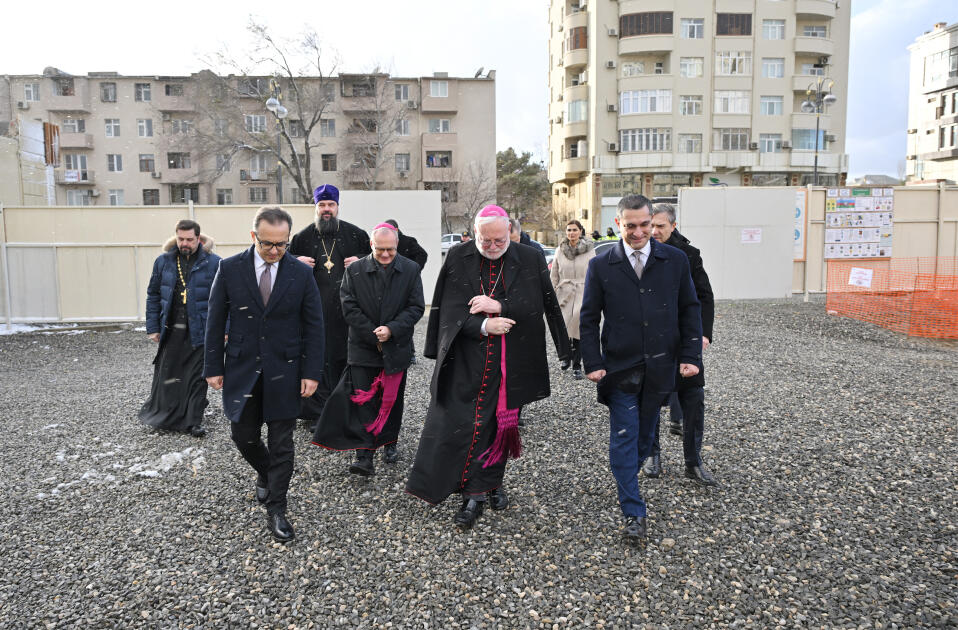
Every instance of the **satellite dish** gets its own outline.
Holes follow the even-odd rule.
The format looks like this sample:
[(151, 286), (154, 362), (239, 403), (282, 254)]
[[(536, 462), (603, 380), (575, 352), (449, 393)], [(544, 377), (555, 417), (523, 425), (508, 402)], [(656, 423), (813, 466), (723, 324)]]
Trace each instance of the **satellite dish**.
[(484, 71), (484, 67), (480, 67), (476, 72), (474, 76), (474, 78), (479, 78), (483, 72)]

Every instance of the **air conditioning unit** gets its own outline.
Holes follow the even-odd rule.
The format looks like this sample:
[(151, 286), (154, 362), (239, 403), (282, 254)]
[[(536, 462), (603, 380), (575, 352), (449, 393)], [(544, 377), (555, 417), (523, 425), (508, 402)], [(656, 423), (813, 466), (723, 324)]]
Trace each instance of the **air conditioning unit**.
[(166, 112), (162, 113), (162, 120), (165, 121), (170, 121), (171, 119), (171, 114), (169, 113), (164, 113)]
[(944, 108), (940, 106), (935, 108), (935, 118), (938, 119), (942, 117), (944, 113)]
[(825, 134), (824, 137), (824, 141), (833, 143), (836, 142), (836, 136), (832, 134)]
[(17, 109), (21, 110), (25, 110), (29, 109), (29, 102), (23, 101), (17, 101)]
[(820, 65), (828, 65), (830, 58), (829, 56), (821, 56), (818, 61)]
[(608, 69), (615, 69), (616, 65), (616, 63), (614, 60), (610, 60), (606, 62), (606, 66), (604, 66)]
[(246, 170), (240, 170), (240, 180), (243, 181), (248, 181), (249, 179), (249, 172)]
[(398, 173), (398, 177), (402, 179), (404, 179), (408, 177), (408, 172), (406, 171), (399, 171)]
[(749, 150), (756, 150), (760, 147), (759, 146), (757, 142), (753, 142), (749, 144)]
[(557, 96), (556, 100), (559, 101), (563, 101), (564, 99), (564, 97), (562, 93), (559, 93)]
[(607, 34), (612, 37), (616, 37), (618, 36), (618, 32), (616, 28), (608, 28), (607, 30)]
[(418, 102), (414, 100), (409, 100), (411, 101), (407, 101), (406, 105), (407, 109), (414, 110), (418, 108)]
[(152, 172), (151, 175), (151, 177), (155, 179), (159, 179), (161, 178), (161, 174), (158, 172)]
[(607, 104), (607, 111), (610, 112), (617, 112), (617, 105), (615, 104)]
[(619, 152), (619, 148), (617, 144), (615, 143), (609, 143), (608, 148), (609, 152), (615, 153)]
[(907, 130), (907, 134), (916, 134), (918, 130), (916, 129), (918, 128), (911, 128)]
[(97, 197), (101, 194), (99, 190), (95, 189), (94, 189), (90, 191), (90, 195), (93, 197)]
[(564, 66), (564, 59), (563, 57), (559, 57), (557, 64), (559, 66)]
[(562, 124), (563, 122), (563, 118), (561, 114), (554, 119), (555, 124)]
[(781, 145), (782, 149), (791, 149), (792, 145), (790, 141), (783, 141)]

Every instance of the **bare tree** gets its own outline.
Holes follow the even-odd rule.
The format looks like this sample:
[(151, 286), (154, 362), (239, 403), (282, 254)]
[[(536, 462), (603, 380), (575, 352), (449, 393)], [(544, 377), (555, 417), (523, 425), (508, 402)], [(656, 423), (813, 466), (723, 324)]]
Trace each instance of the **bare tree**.
[(347, 129), (344, 147), (347, 159), (351, 159), (345, 170), (348, 182), (361, 185), (365, 190), (377, 190), (382, 183), (381, 177), (393, 158), (393, 153), (387, 150), (402, 137), (409, 134), (410, 122), (406, 117), (406, 102), (395, 98), (395, 84), (377, 68), (371, 73), (360, 75), (342, 75), (344, 96), (350, 97), (350, 104), (344, 107), (344, 113), (350, 111), (355, 114)]
[(467, 229), (472, 225), (475, 215), (486, 205), (496, 201), (496, 182), (492, 169), (482, 163), (473, 161), (458, 170), (446, 169), (437, 169), (439, 174), (423, 184), (426, 190), (441, 190), (441, 200), (442, 227), (444, 234)]

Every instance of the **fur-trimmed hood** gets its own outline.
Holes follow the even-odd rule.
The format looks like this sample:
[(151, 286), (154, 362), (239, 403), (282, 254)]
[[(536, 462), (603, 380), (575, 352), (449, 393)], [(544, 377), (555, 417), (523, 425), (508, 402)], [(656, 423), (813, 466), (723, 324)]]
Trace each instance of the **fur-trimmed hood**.
[[(199, 238), (204, 250), (208, 253), (211, 253), (215, 245), (214, 239), (207, 234), (201, 233)], [(166, 252), (170, 251), (176, 247), (176, 236), (174, 235), (173, 237), (169, 238), (163, 246), (163, 251)]]
[(590, 240), (586, 238), (580, 238), (574, 252), (569, 241), (566, 237), (560, 244), (560, 251), (567, 259), (572, 260), (577, 256), (586, 253), (594, 248), (594, 243)]

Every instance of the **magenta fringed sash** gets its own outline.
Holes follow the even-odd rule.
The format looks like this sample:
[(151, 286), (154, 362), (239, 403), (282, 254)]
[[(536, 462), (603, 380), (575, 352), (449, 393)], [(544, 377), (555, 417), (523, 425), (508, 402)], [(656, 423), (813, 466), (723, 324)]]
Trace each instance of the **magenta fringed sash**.
[(506, 379), (506, 337), (502, 334), (501, 339), (502, 350), (500, 363), (501, 369), (501, 378), (496, 411), (497, 425), (496, 437), (493, 443), (480, 457), (480, 461), (484, 460), (483, 469), (509, 458), (515, 459), (521, 456), (522, 446), (521, 438), (518, 428), (519, 409), (511, 409), (507, 408)]
[(354, 403), (363, 405), (370, 401), (382, 389), (382, 401), (377, 417), (371, 422), (365, 425), (365, 429), (374, 435), (379, 435), (385, 426), (398, 395), (398, 391), (404, 375), (405, 371), (387, 375), (383, 370), (374, 380), (368, 390), (356, 389), (349, 399)]

